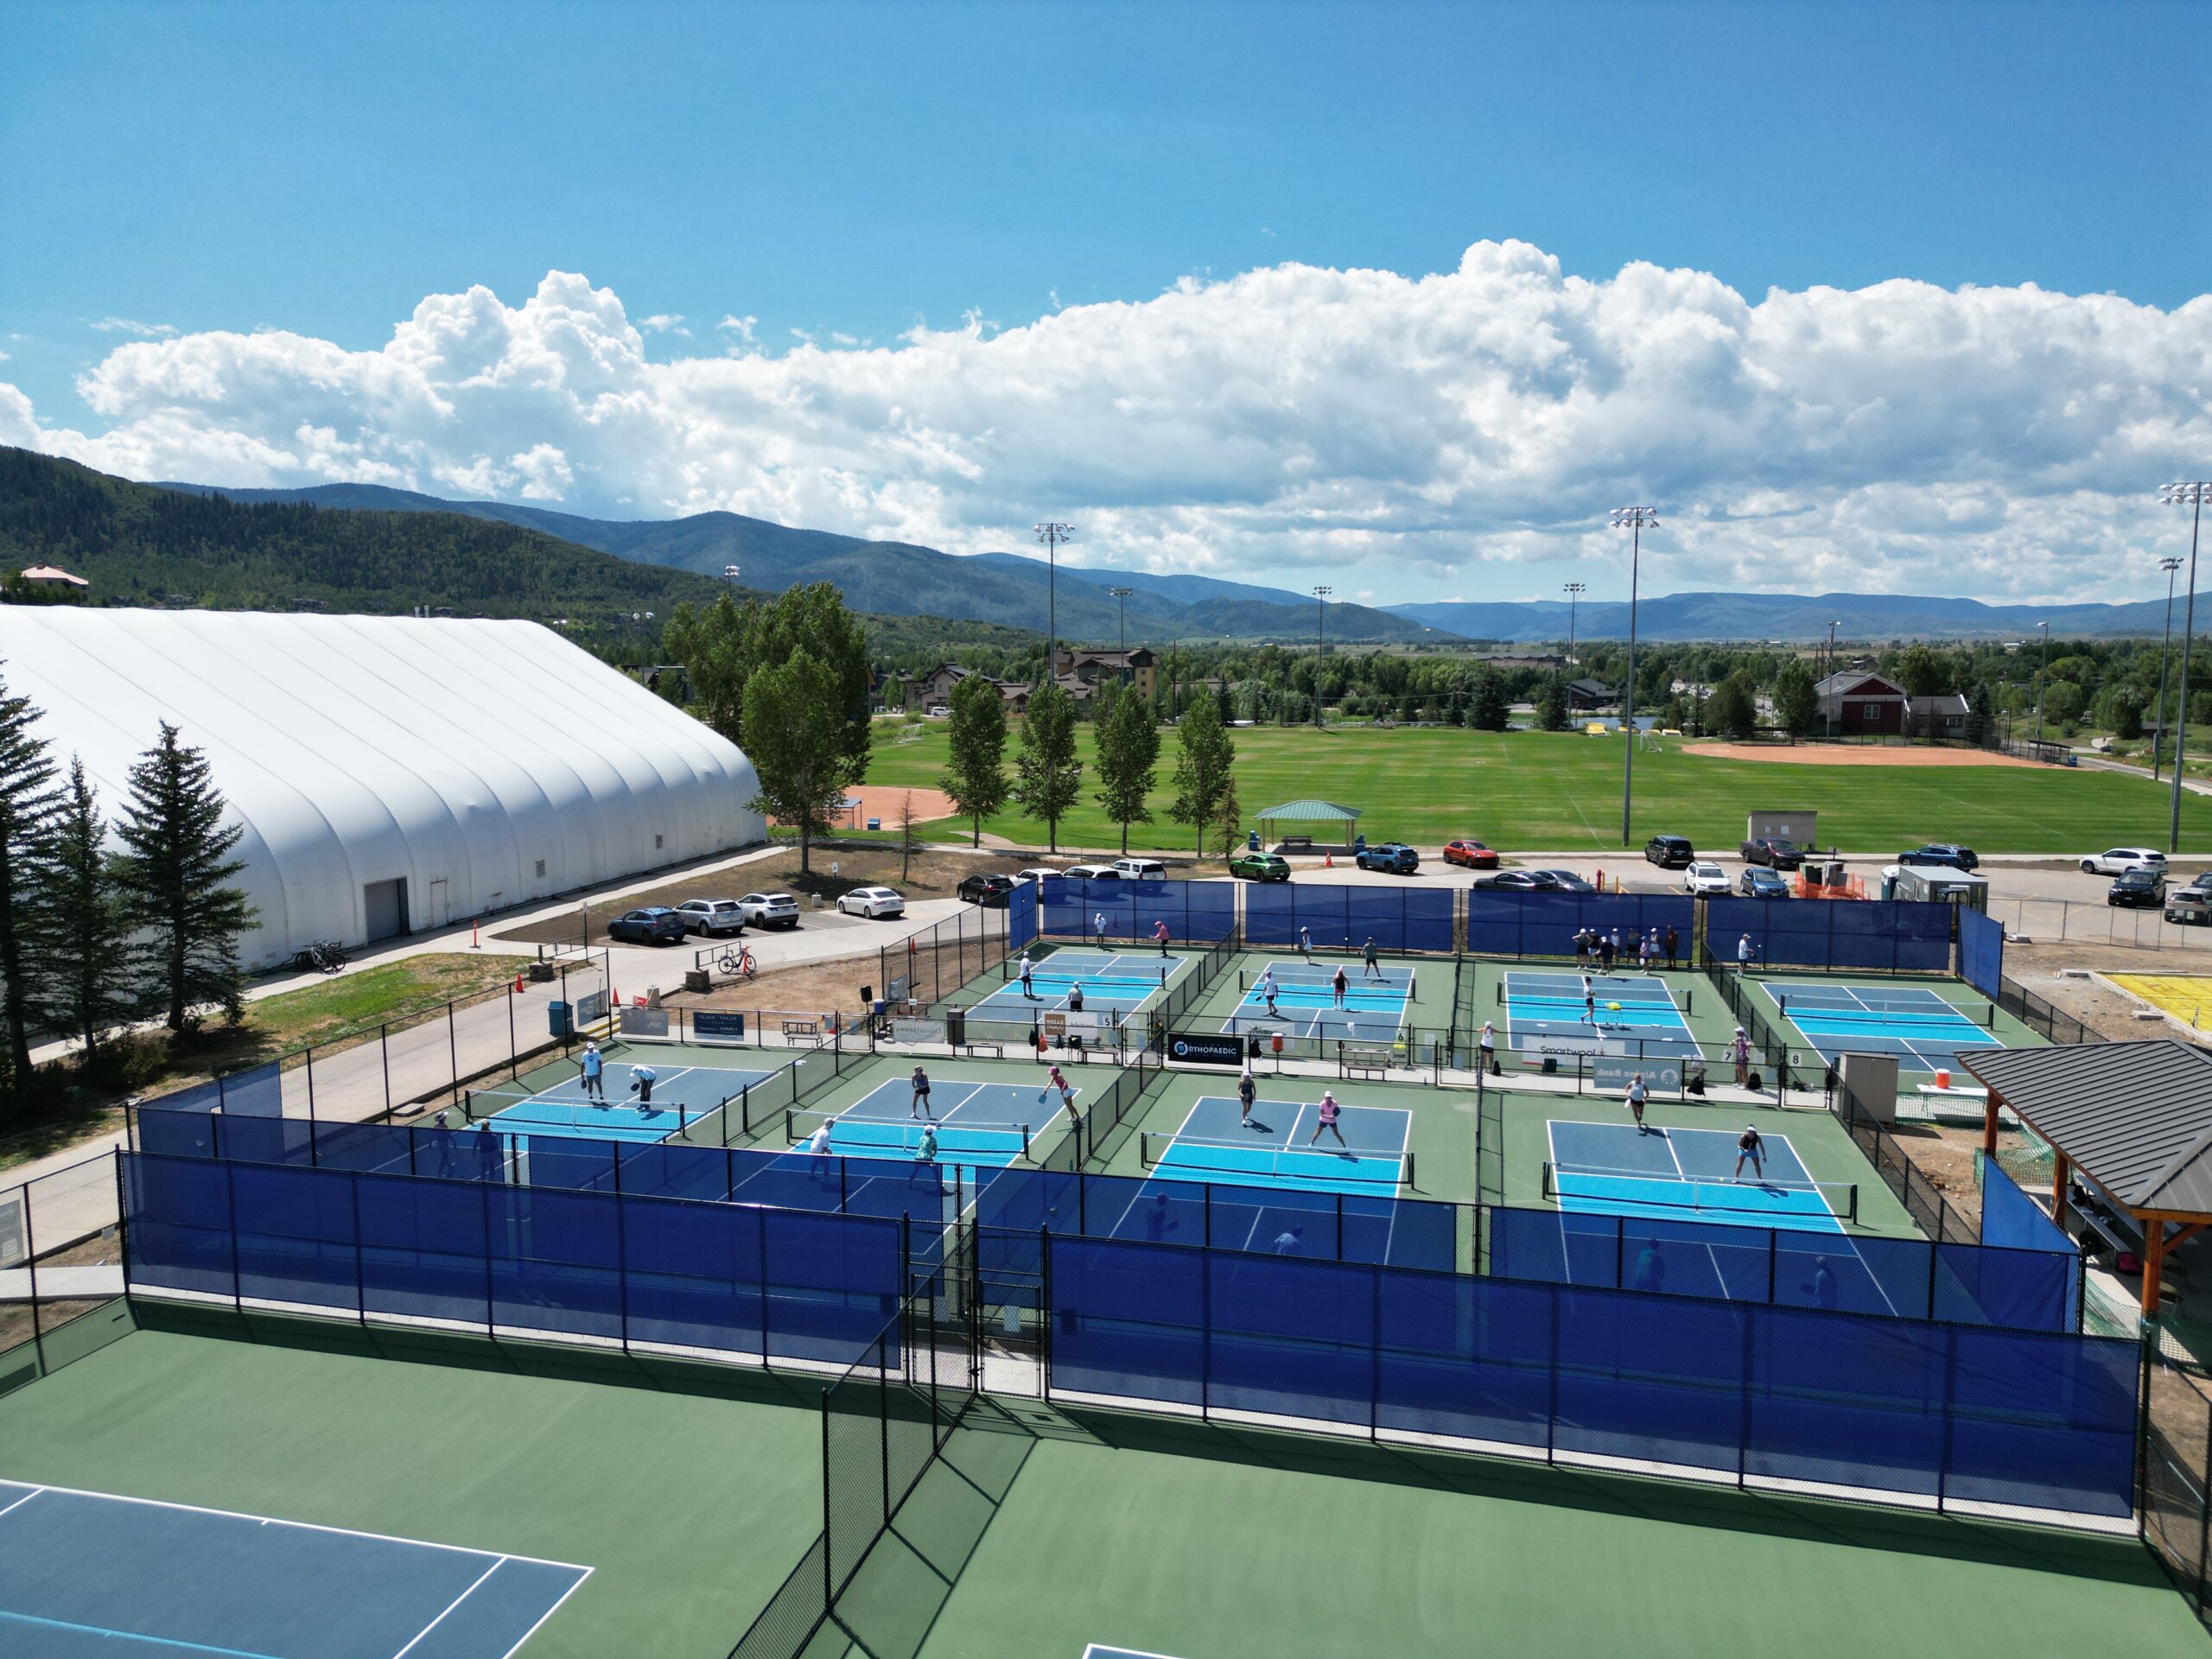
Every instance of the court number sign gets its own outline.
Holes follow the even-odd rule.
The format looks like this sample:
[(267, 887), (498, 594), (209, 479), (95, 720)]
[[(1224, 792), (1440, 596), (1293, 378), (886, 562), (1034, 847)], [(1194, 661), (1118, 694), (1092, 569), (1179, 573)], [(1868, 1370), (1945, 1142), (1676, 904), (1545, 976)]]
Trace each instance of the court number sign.
[(1169, 1035), (1168, 1053), (1173, 1059), (1193, 1063), (1230, 1065), (1241, 1065), (1245, 1055), (1245, 1043), (1236, 1036), (1230, 1033), (1179, 1033)]

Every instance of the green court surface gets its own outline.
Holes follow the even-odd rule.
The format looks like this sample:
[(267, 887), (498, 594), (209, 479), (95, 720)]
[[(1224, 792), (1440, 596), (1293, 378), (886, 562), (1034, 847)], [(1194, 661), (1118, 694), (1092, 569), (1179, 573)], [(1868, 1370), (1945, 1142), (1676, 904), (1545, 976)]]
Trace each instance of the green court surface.
[[(932, 1018), (954, 1010), (967, 1010), (987, 1000), (993, 1000), (984, 1016), (999, 1024), (1019, 1024), (1033, 1011), (1021, 1000), (1011, 965), (1021, 954), (1016, 950), (1005, 967), (995, 963), (930, 1006)], [(1097, 946), (1076, 939), (1039, 940), (1028, 948), (1033, 963), (1039, 974), (1052, 975), (1052, 957), (1064, 951), (1080, 963), (1099, 956)], [(1170, 944), (1168, 983), (1171, 989), (1195, 970), (1200, 959), (1207, 954), (1206, 946)], [(1157, 947), (1146, 941), (1109, 940), (1105, 950), (1119, 957), (1140, 960), (1155, 972), (1160, 959)], [(1051, 986), (1050, 995), (1034, 1007), (1037, 1013), (1060, 1009), (1059, 986)], [(1156, 995), (1148, 999), (1135, 1018), (1160, 1003)], [(1094, 991), (1093, 1010), (1100, 1007)]]
[[(1907, 1088), (1930, 1080), (1937, 1066), (1948, 1064), (1952, 1041), (2014, 1047), (2047, 1046), (2046, 1039), (1968, 984), (1946, 975), (1879, 975), (1846, 969), (1806, 973), (1754, 968), (1751, 980), (1762, 1012), (1792, 1050), (1792, 1067), (1817, 1071), (1822, 1050), (1895, 1046), (1899, 1052), (1900, 1074)], [(1821, 1020), (1818, 1010), (1837, 1008), (1855, 1001), (1873, 1005), (1872, 1010), (1847, 1011), (1843, 1022)], [(1802, 996), (1809, 1031), (1784, 1015), (1792, 1000)], [(1974, 1078), (1955, 1074), (1953, 1084), (1973, 1086)], [(1944, 1011), (1957, 1009), (1960, 1020), (1951, 1021)], [(1932, 1040), (1917, 1039), (1924, 1029)]]
[[(943, 1123), (964, 1122), (981, 1113), (995, 1123), (1003, 1116), (1029, 1128), (1031, 1161), (1042, 1161), (1059, 1146), (1070, 1130), (1059, 1093), (1048, 1086), (1046, 1065), (1033, 1060), (912, 1057), (887, 1052), (846, 1058), (835, 1077), (824, 1070), (823, 1084), (802, 1098), (795, 1132), (781, 1112), (765, 1121), (756, 1112), (753, 1140), (733, 1134), (731, 1144), (781, 1152), (792, 1147), (791, 1135), (810, 1129), (824, 1115), (843, 1114), (860, 1107), (867, 1118), (898, 1120), (912, 1112), (911, 1076), (918, 1064), (925, 1070), (931, 1082), (931, 1109)], [(1057, 1051), (1051, 1056), (1076, 1090), (1078, 1109), (1119, 1078), (1122, 1070), (1104, 1059), (1084, 1065)], [(947, 1116), (981, 1085), (982, 1104), (963, 1116)], [(840, 1144), (833, 1125), (833, 1146)]]
[[(1494, 1026), (1502, 1065), (1535, 1065), (1540, 1058), (1533, 1044), (1516, 1050), (1510, 1045), (1516, 1019), (1525, 1020), (1537, 988), (1556, 988), (1556, 982), (1577, 982), (1582, 970), (1570, 958), (1518, 961), (1470, 957), (1463, 966), (1459, 1027), (1478, 1032), (1486, 1020)], [(1662, 986), (1681, 1022), (1709, 1062), (1719, 1057), (1733, 1035), (1737, 1021), (1721, 993), (1704, 973), (1690, 968), (1659, 969), (1647, 976), (1630, 964), (1615, 968), (1618, 977)], [(1636, 1027), (1599, 1034), (1630, 1039), (1642, 1033)], [(1594, 971), (1601, 1013), (1609, 999), (1604, 994), (1604, 979)], [(1503, 998), (1510, 977), (1520, 992), (1516, 999)], [(1673, 1027), (1670, 1034), (1680, 1035), (1681, 1027)]]
[[(1388, 1042), (1402, 1027), (1440, 1033), (1452, 1027), (1456, 981), (1461, 970), (1471, 971), (1475, 964), (1445, 957), (1382, 953), (1378, 959), (1382, 985), (1366, 974), (1360, 951), (1315, 950), (1308, 964), (1294, 945), (1243, 950), (1177, 1024), (1179, 1029), (1211, 1033), (1233, 1027), (1240, 1033), (1282, 1029), (1287, 1035), (1345, 1036), (1332, 1009), (1327, 980), (1340, 965), (1344, 970), (1352, 1002), (1348, 1017), (1357, 1024), (1349, 1034), (1357, 1041)], [(1279, 981), (1278, 1016), (1271, 1018), (1252, 987), (1271, 964)]]
[(2015, 1659), (2076, 1635), (2104, 1653), (2173, 1656), (2212, 1654), (2212, 1643), (2140, 1543), (1602, 1474), (1138, 1416), (1031, 1408), (1035, 1440), (930, 1629), (918, 1659), (1078, 1659), (1091, 1643), (1182, 1659), (1340, 1659), (1348, 1655), (1617, 1655), (1662, 1659), (1867, 1659), (1870, 1655), (1941, 1655), (1945, 1659)]
[(0, 1398), (0, 1478), (126, 1496), (589, 1566), (593, 1573), (525, 1646), (530, 1659), (652, 1654), (723, 1659), (821, 1527), (819, 1385), (723, 1368), (487, 1340), (140, 1306), (137, 1330), (58, 1372)]

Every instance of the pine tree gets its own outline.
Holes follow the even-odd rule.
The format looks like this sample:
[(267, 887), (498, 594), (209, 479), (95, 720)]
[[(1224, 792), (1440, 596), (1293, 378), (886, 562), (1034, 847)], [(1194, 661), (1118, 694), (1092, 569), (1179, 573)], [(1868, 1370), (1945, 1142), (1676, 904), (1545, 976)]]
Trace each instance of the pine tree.
[(1193, 695), (1177, 729), (1180, 751), (1174, 778), (1178, 795), (1170, 813), (1176, 821), (1195, 826), (1198, 853), (1202, 855), (1205, 830), (1217, 820), (1225, 794), (1230, 789), (1235, 748), (1220, 719), (1219, 707), (1211, 692), (1202, 688)]
[(1535, 702), (1535, 723), (1539, 731), (1555, 732), (1566, 729), (1567, 723), (1567, 706), (1563, 674), (1554, 673), (1547, 677)]
[(979, 846), (981, 823), (1002, 809), (1009, 798), (1009, 784), (1004, 768), (1007, 726), (1003, 700), (997, 686), (982, 674), (972, 674), (955, 683), (950, 701), (949, 766), (938, 785), (963, 815), (971, 817), (971, 844)]
[(1243, 828), (1240, 803), (1232, 777), (1229, 781), (1215, 816), (1215, 822), (1221, 836), (1223, 853), (1225, 858), (1234, 854), (1236, 841)]
[(1478, 669), (1473, 689), (1470, 723), (1477, 729), (1496, 732), (1507, 731), (1510, 722), (1510, 707), (1503, 677), (1484, 664)]
[(107, 828), (80, 760), (74, 760), (39, 861), (36, 896), (40, 943), (40, 1000), (54, 1026), (81, 1042), (84, 1059), (89, 1062), (105, 1033), (126, 1021), (131, 1010), (130, 988), (115, 968), (124, 957), (130, 931), (105, 846)]
[(181, 744), (177, 728), (163, 721), (156, 744), (133, 766), (129, 777), (130, 797), (116, 830), (124, 849), (113, 865), (126, 924), (140, 935), (129, 956), (145, 1005), (164, 1007), (167, 1028), (181, 1034), (195, 1023), (193, 1008), (216, 1003), (232, 1023), (243, 1015), (243, 975), (236, 954), (239, 937), (254, 925), (256, 912), (243, 890), (229, 884), (245, 862), (228, 857), (243, 836), (243, 826), (222, 824), (226, 808), (203, 751)]
[(1048, 828), (1048, 849), (1057, 852), (1057, 824), (1078, 798), (1082, 769), (1076, 757), (1075, 715), (1072, 697), (1057, 684), (1046, 681), (1032, 694), (1024, 721), (1020, 751), (1016, 761), (1017, 783), (1013, 792), (1028, 817), (1043, 820)]
[(0, 1024), (4, 1024), (10, 1076), (19, 1087), (30, 1074), (29, 1033), (36, 1015), (41, 938), (35, 896), (36, 875), (58, 801), (54, 768), (46, 742), (31, 729), (43, 714), (26, 697), (10, 694), (0, 681)]
[(1101, 787), (1097, 798), (1109, 820), (1121, 827), (1121, 850), (1127, 855), (1130, 824), (1152, 821), (1146, 800), (1153, 786), (1160, 740), (1149, 702), (1132, 695), (1117, 699), (1098, 729), (1096, 767)]

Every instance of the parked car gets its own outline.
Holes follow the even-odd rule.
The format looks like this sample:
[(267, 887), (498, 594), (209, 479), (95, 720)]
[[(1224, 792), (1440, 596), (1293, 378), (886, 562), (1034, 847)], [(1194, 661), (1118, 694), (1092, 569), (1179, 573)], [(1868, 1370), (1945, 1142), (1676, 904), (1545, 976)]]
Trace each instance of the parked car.
[(1414, 874), (1419, 868), (1419, 855), (1414, 849), (1402, 843), (1392, 842), (1363, 848), (1356, 855), (1355, 861), (1358, 868), (1407, 874)]
[(2163, 870), (2145, 865), (2139, 865), (2123, 871), (2108, 889), (2107, 902), (2109, 906), (2139, 908), (2163, 907), (2166, 899), (2166, 882)]
[(1070, 878), (1097, 880), (1122, 879), (1122, 872), (1110, 864), (1079, 864), (1070, 868), (1062, 874)]
[(2162, 913), (2165, 921), (2179, 925), (2202, 925), (2212, 923), (2212, 891), (2192, 886), (2169, 893)]
[(1289, 881), (1292, 876), (1291, 868), (1284, 858), (1272, 853), (1247, 851), (1237, 854), (1228, 861), (1230, 875), (1259, 881)]
[(2135, 847), (2120, 847), (2081, 860), (2082, 873), (2117, 874), (2139, 865), (2147, 865), (2164, 870), (2167, 863), (2165, 853), (2156, 849)]
[(1112, 867), (1123, 879), (1135, 880), (1161, 880), (1166, 878), (1166, 868), (1161, 861), (1148, 859), (1124, 857), (1115, 861)]
[(853, 889), (838, 899), (836, 907), (842, 913), (876, 918), (904, 916), (905, 909), (903, 896), (889, 887), (874, 886)]
[(656, 945), (683, 943), (688, 933), (686, 920), (677, 910), (662, 906), (636, 909), (608, 923), (607, 931), (611, 940)]
[(732, 899), (690, 899), (677, 907), (677, 913), (683, 918), (689, 934), (715, 937), (728, 937), (741, 933), (746, 925), (746, 914), (739, 902)]
[(1762, 899), (1788, 899), (1790, 895), (1789, 883), (1772, 869), (1752, 867), (1745, 868), (1738, 880), (1738, 891), (1744, 896)]
[(1560, 891), (1560, 884), (1550, 872), (1518, 869), (1507, 869), (1476, 877), (1471, 885), (1475, 888), (1522, 891)]
[(1647, 861), (1663, 868), (1687, 868), (1695, 861), (1692, 844), (1688, 838), (1677, 836), (1654, 836), (1647, 842), (1643, 852)]
[(1499, 855), (1479, 840), (1459, 839), (1447, 842), (1443, 850), (1443, 860), (1448, 865), (1458, 865), (1471, 868), (1496, 869), (1499, 862)]
[(1970, 873), (1978, 867), (1979, 858), (1970, 849), (1953, 843), (1930, 843), (1900, 854), (1896, 861), (1899, 865), (1936, 866), (1948, 867)]
[(1573, 871), (1554, 868), (1540, 871), (1535, 873), (1550, 878), (1554, 890), (1587, 893), (1598, 892), (1597, 887), (1592, 881)]
[(1066, 873), (1060, 870), (1041, 867), (1029, 867), (1015, 872), (1015, 879), (1019, 881), (1039, 881), (1047, 876), (1059, 876)]
[(1008, 896), (1016, 885), (1014, 878), (1000, 873), (976, 873), (963, 878), (956, 887), (956, 896), (959, 900), (988, 907), (1005, 907), (1009, 902)]
[(1692, 863), (1685, 873), (1683, 886), (1685, 891), (1694, 896), (1717, 894), (1725, 896), (1731, 893), (1731, 885), (1724, 869), (1717, 863), (1700, 861)]
[(1802, 866), (1805, 855), (1790, 842), (1780, 838), (1759, 837), (1743, 842), (1740, 846), (1740, 856), (1746, 864), (1767, 866), (1774, 869), (1795, 869)]
[(747, 893), (739, 901), (749, 925), (796, 929), (799, 925), (799, 906), (795, 894), (786, 892)]

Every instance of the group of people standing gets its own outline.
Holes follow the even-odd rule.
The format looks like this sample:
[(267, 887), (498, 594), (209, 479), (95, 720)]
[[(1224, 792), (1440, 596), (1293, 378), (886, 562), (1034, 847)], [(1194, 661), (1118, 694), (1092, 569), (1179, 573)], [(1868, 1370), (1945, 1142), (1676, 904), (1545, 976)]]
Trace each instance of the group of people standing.
[(1681, 940), (1678, 929), (1670, 924), (1662, 930), (1656, 927), (1633, 937), (1632, 943), (1624, 941), (1621, 930), (1617, 926), (1609, 932), (1592, 927), (1579, 928), (1573, 936), (1575, 959), (1580, 966), (1597, 966), (1600, 972), (1611, 972), (1617, 963), (1625, 963), (1632, 956), (1641, 970), (1647, 972), (1662, 964), (1673, 970), (1680, 961)]

